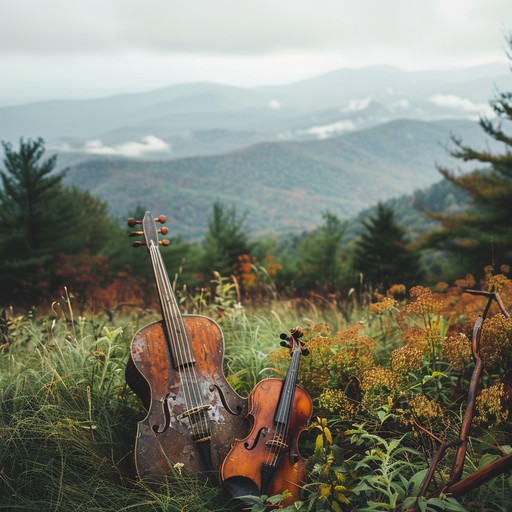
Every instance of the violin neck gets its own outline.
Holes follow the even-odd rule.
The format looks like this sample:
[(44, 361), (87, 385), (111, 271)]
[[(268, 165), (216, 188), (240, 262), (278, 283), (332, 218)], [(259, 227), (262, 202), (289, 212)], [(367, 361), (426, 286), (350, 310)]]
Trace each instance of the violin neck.
[(151, 242), (148, 247), (153, 267), (158, 294), (167, 335), (171, 350), (170, 350), (175, 370), (195, 363), (195, 359), (182, 316), (177, 303), (162, 257), (157, 244)]
[(289, 423), (294, 396), (297, 383), (299, 364), (300, 363), (301, 351), (299, 347), (293, 351), (291, 363), (285, 378), (274, 420), (275, 422), (285, 426), (287, 428)]

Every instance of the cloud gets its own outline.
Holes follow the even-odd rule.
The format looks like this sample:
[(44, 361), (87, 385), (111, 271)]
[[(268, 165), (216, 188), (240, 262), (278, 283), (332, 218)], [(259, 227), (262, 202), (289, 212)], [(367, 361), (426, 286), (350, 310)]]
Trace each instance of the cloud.
[(371, 101), (371, 98), (367, 98), (363, 99), (354, 99), (349, 101), (348, 104), (340, 109), (343, 112), (353, 112), (360, 111), (366, 109), (369, 105)]
[(343, 50), (347, 54), (360, 56), (371, 55), (376, 61), (393, 52), (424, 60), (418, 53), (435, 52), (477, 54), (488, 51), (499, 54), (503, 40), (499, 24), (512, 16), (512, 3), (508, 0), (459, 0), (422, 2), (420, 7), (417, 2), (361, 0), (354, 2), (331, 0), (298, 3), (293, 0), (246, 2), (238, 0), (190, 0), (153, 0), (149, 3), (138, 0), (88, 0), (79, 4), (65, 0), (3, 0), (3, 15), (0, 19), (0, 52), (7, 53), (58, 54), (108, 52), (131, 50), (196, 54), (267, 55), (286, 50)]
[(342, 120), (326, 125), (314, 126), (308, 129), (302, 131), (302, 133), (314, 135), (321, 139), (327, 138), (334, 135), (340, 134), (347, 131), (351, 131), (356, 129), (356, 125), (352, 121), (348, 120)]
[(282, 107), (281, 103), (277, 100), (274, 99), (269, 102), (269, 107), (272, 109), (276, 110), (280, 110)]
[[(133, 141), (111, 146), (105, 146), (100, 139), (88, 140), (83, 147), (78, 149), (78, 151), (97, 155), (113, 156), (136, 157), (141, 157), (149, 153), (171, 152), (171, 148), (170, 144), (155, 136), (148, 135), (142, 138), (142, 143)], [(73, 151), (77, 151), (75, 148)]]
[(471, 114), (475, 114), (482, 115), (489, 118), (495, 117), (495, 113), (489, 104), (485, 103), (475, 103), (468, 99), (453, 95), (444, 95), (438, 94), (430, 97), (429, 101), (433, 104), (440, 107), (445, 108), (455, 109), (467, 112)]
[(234, 85), (251, 86), (293, 82), (341, 68), (357, 68), (377, 64), (388, 64), (410, 70), (460, 67), (500, 61), (506, 73), (505, 36), (510, 28), (503, 24), (512, 17), (512, 2), (508, 0), (437, 0), (419, 3), (402, 0), (361, 0), (357, 1), (319, 0), (312, 2), (297, 2), (293, 0), (242, 2), (238, 0), (154, 0), (147, 2), (136, 0), (89, 0), (81, 2), (66, 0), (3, 0), (0, 21), (0, 105), (47, 99), (79, 98), (148, 90), (191, 81), (211, 81)]
[(410, 107), (410, 103), (408, 99), (403, 98), (399, 100), (395, 101), (388, 105), (388, 109), (389, 108), (394, 111), (394, 110), (399, 109), (406, 109)]

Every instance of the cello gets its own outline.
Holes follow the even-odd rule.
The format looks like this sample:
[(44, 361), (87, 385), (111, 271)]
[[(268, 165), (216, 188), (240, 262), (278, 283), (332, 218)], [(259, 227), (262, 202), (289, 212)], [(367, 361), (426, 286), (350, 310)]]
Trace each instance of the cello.
[(248, 505), (255, 501), (251, 496), (274, 495), (288, 490), (291, 495), (283, 501), (282, 505), (289, 505), (298, 500), (300, 496), (300, 490), (306, 481), (306, 459), (301, 456), (298, 447), (298, 440), (301, 432), (305, 430), (312, 413), (312, 401), (310, 395), (297, 384), (297, 378), (301, 354), (307, 355), (308, 351), (299, 340), (303, 333), (301, 328), (291, 329), (291, 337), (281, 333), (281, 345), (289, 347), (291, 354), (291, 362), (285, 378), (267, 378), (258, 383), (249, 396), (249, 418), (251, 426), (249, 435), (234, 444), (221, 465), (220, 480), (225, 489), (232, 495)]
[(132, 232), (129, 236), (143, 236), (145, 241), (135, 241), (134, 246), (146, 245), (152, 264), (163, 319), (150, 324), (136, 332), (132, 340), (126, 371), (126, 382), (142, 401), (147, 413), (144, 419), (138, 422), (134, 453), (135, 467), (138, 477), (150, 486), (162, 485), (173, 466), (186, 474), (207, 478), (215, 475), (234, 438), (245, 433), (247, 400), (238, 395), (230, 386), (223, 373), (224, 339), (220, 328), (216, 322), (203, 315), (181, 315), (158, 245), (169, 245), (169, 240), (159, 240), (159, 234), (168, 234), (168, 228), (157, 229), (155, 222), (166, 223), (165, 215), (154, 219), (148, 211), (141, 222), (132, 218), (127, 221), (130, 228), (142, 223), (143, 230)]

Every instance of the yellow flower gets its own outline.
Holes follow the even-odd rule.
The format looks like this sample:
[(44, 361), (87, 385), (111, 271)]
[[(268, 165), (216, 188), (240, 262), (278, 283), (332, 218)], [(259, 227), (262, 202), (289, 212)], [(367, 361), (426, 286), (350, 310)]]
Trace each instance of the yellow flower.
[(472, 353), (471, 342), (466, 335), (460, 333), (457, 335), (453, 335), (446, 338), (443, 344), (442, 351), (442, 355), (445, 360), (450, 363), (453, 369), (458, 372), (462, 372), (467, 364), (472, 361)]
[(503, 383), (499, 383), (490, 386), (490, 387), (482, 390), (477, 397), (475, 406), (477, 414), (475, 420), (479, 423), (483, 423), (490, 426), (494, 426), (501, 422), (506, 421), (509, 415), (507, 404), (510, 400), (511, 393), (509, 388), (506, 388)]
[(424, 350), (418, 346), (412, 345), (408, 345), (396, 349), (391, 353), (390, 360), (390, 365), (392, 370), (401, 377), (406, 377), (409, 372), (421, 370), (422, 361), (423, 361)]

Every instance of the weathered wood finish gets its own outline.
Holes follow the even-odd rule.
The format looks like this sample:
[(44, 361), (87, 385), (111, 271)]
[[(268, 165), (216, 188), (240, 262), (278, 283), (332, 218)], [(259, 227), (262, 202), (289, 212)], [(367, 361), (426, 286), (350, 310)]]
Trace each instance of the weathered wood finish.
[[(180, 464), (186, 474), (203, 475), (206, 469), (197, 446), (192, 437), (190, 418), (177, 418), (187, 410), (185, 391), (188, 368), (174, 369), (164, 323), (160, 321), (151, 324), (138, 331), (133, 338), (131, 349), (131, 361), (127, 368), (127, 382), (143, 402), (147, 410), (147, 416), (138, 423), (135, 447), (135, 463), (138, 476), (148, 484), (161, 484), (173, 465)], [(227, 382), (222, 370), (224, 346), (223, 335), (218, 325), (207, 317), (192, 315), (182, 315), (195, 359), (193, 366), (195, 371), (196, 388), (200, 390), (202, 403), (210, 405), (210, 409), (205, 412), (211, 432), (211, 450), (213, 466), (217, 470), (233, 441), (247, 432), (246, 410), (247, 400), (238, 395)]]
[[(251, 490), (250, 494), (259, 496), (262, 483), (261, 465), (267, 460), (269, 449), (266, 442), (274, 438), (275, 433), (274, 420), (274, 415), (279, 402), (284, 380), (277, 378), (269, 378), (259, 382), (249, 396), (249, 410), (248, 417), (251, 423), (250, 435), (236, 442), (225, 458), (220, 470), (220, 480), (229, 492), (233, 494), (233, 487)], [(271, 480), (266, 494), (271, 496), (287, 490), (291, 493), (291, 497), (281, 503), (286, 506), (300, 499), (300, 489), (306, 482), (306, 460), (300, 454), (298, 447), (298, 440), (301, 432), (305, 430), (312, 413), (312, 403), (310, 395), (300, 386), (296, 386), (291, 411), (288, 433), (284, 441), (288, 446), (279, 460), (276, 473)]]

